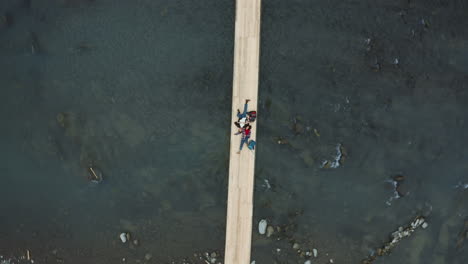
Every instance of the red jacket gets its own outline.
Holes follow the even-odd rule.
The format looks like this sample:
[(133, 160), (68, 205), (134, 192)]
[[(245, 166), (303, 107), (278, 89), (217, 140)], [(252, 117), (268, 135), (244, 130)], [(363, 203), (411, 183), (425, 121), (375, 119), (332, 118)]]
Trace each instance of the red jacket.
[(242, 133), (244, 137), (250, 137), (251, 133), (251, 129), (243, 129)]

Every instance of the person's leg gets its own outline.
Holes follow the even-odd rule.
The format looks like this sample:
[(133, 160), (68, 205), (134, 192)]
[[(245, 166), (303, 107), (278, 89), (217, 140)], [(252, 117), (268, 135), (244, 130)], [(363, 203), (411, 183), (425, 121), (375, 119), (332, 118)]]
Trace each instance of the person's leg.
[(240, 147), (239, 151), (241, 151), (243, 147), (243, 146), (246, 142), (248, 139), (247, 137), (242, 137), (240, 145)]
[(237, 154), (240, 154), (241, 151), (244, 143), (244, 138), (243, 135), (241, 139), (239, 151), (238, 150)]
[(244, 108), (242, 113), (241, 114), (239, 110), (238, 109), (237, 116), (240, 119), (246, 117), (247, 113), (248, 106), (248, 102), (251, 100), (247, 99), (244, 105)]
[(248, 137), (246, 137), (244, 142), (246, 146), (247, 144), (247, 148), (248, 147), (250, 136)]
[(245, 117), (247, 113), (248, 106), (248, 102), (246, 100), (246, 103), (244, 105), (244, 109), (242, 115)]

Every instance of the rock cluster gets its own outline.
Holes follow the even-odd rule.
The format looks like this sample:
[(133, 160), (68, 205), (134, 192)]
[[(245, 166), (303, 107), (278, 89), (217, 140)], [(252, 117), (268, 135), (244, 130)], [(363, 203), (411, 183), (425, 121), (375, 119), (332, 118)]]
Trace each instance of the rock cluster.
[(390, 237), (390, 241), (386, 243), (383, 247), (377, 249), (375, 254), (368, 257), (362, 261), (362, 264), (371, 264), (380, 256), (388, 255), (391, 251), (403, 238), (411, 236), (412, 234), (417, 228), (422, 227), (423, 229), (427, 228), (428, 224), (423, 216), (417, 216), (406, 228), (400, 227), (396, 231), (392, 233)]
[[(201, 263), (212, 264), (221, 264), (221, 260), (222, 258), (220, 254), (214, 251), (210, 253), (209, 252), (199, 253), (195, 253), (193, 256), (197, 259), (201, 261), (203, 262)], [(193, 263), (186, 260), (185, 261), (184, 259), (183, 264), (188, 264)]]

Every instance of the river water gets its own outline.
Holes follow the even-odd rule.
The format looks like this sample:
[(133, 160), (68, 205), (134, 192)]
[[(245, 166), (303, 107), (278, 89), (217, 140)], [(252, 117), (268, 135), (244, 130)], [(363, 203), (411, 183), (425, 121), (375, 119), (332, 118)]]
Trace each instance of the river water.
[[(221, 262), (224, 248), (234, 31), (234, 1), (140, 0), (57, 0), (35, 1), (5, 0), (0, 3), (0, 20), (1, 144), (0, 256), (20, 264), (28, 249), (36, 263), (124, 263), (206, 263), (197, 254), (216, 252)], [(379, 257), (374, 263), (462, 263), (468, 258), (467, 245), (461, 239), (468, 213), (466, 149), (468, 88), (467, 19), (468, 4), (464, 1), (299, 1), (263, 0), (258, 132), (252, 259), (259, 263), (303, 263), (308, 258), (300, 255), (315, 248), (319, 254), (311, 263), (358, 263), (387, 242), (391, 233), (420, 215), (425, 216), (429, 226), (402, 240), (389, 256)], [(270, 238), (258, 234), (257, 223), (264, 218), (276, 230)], [(97, 185), (89, 182), (89, 166), (102, 173), (104, 181)], [(395, 174), (405, 177), (399, 189), (403, 197), (396, 199), (392, 178)], [(337, 156), (337, 145), (343, 154), (337, 168), (327, 168)], [(123, 231), (131, 234), (131, 242), (123, 244), (118, 237)]]

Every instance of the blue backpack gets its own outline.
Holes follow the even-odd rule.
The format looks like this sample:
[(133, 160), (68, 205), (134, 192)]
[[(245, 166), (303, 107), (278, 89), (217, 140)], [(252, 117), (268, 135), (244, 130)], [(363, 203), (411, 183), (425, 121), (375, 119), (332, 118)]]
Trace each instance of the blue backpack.
[(254, 150), (255, 149), (256, 141), (252, 140), (250, 140), (248, 144), (248, 148), (251, 150)]

